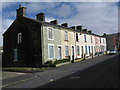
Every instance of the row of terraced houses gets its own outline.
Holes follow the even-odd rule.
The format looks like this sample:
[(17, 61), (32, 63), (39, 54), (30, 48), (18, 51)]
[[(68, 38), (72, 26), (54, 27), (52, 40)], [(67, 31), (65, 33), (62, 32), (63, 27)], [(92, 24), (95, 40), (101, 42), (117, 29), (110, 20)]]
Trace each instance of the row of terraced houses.
[(45, 22), (45, 15), (44, 13), (40, 13), (36, 15), (36, 19), (34, 19), (26, 17), (26, 7), (24, 7), (20, 6), (17, 10), (17, 13), (16, 18), (9, 28), (6, 31), (3, 35), (4, 40), (3, 41), (3, 51), (4, 49), (3, 56), (3, 66), (42, 66), (46, 64), (51, 61), (56, 61), (65, 60), (69, 59), (71, 61), (79, 59), (84, 58), (94, 57), (97, 52), (101, 52), (101, 53), (105, 54), (106, 48), (106, 39), (102, 36), (97, 35), (91, 32), (93, 31), (85, 29), (84, 28), (83, 30), (82, 25), (68, 27), (68, 24), (66, 23), (59, 25), (57, 20), (54, 20), (50, 22)]

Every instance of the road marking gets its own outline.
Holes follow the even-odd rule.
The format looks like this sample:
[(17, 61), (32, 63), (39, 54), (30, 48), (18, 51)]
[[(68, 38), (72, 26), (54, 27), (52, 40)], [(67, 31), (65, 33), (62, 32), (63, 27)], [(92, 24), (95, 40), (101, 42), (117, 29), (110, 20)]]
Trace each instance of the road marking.
[(3, 88), (9, 86), (22, 82), (28, 81), (34, 79), (36, 77), (32, 77), (34, 78), (26, 79), (18, 81), (8, 84), (1, 86), (0, 87), (1, 88)]
[(51, 83), (53, 80), (54, 79), (50, 79)]

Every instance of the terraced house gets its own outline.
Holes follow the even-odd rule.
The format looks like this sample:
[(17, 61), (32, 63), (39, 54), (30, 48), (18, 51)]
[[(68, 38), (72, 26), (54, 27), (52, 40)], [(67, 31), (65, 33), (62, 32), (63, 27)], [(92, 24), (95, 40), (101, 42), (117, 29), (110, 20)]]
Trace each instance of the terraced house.
[(34, 19), (26, 17), (26, 7), (24, 7), (20, 6), (17, 10), (17, 15), (15, 20), (3, 35), (3, 51), (4, 49), (3, 56), (3, 62), (2, 62), (4, 67), (13, 66), (36, 66), (40, 67), (45, 65), (58, 63), (60, 61), (64, 61), (64, 62), (68, 61), (70, 62), (79, 59), (88, 57), (92, 57), (94, 56), (96, 52), (105, 52), (106, 50), (106, 40), (104, 37), (94, 34), (93, 34), (91, 30), (83, 29), (82, 30), (82, 25), (68, 27), (68, 24), (66, 23), (59, 25), (57, 20), (54, 20), (50, 22), (46, 22), (45, 19), (45, 15), (44, 13), (40, 13), (36, 15), (36, 19)]

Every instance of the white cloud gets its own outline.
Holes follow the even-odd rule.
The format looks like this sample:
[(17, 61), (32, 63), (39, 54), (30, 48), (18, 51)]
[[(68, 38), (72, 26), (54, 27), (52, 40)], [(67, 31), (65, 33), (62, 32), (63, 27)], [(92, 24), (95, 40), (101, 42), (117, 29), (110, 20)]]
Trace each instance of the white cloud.
[(103, 34), (104, 32), (109, 33), (113, 33), (118, 32), (118, 10), (117, 6), (113, 5), (113, 3), (76, 3), (78, 4), (74, 3), (73, 3), (76, 8), (76, 9), (78, 12), (75, 16), (67, 19), (62, 19), (58, 20), (61, 22), (59, 23), (65, 22), (67, 21), (69, 25), (69, 26), (82, 24), (84, 28), (87, 28), (88, 30), (88, 28), (93, 30), (94, 33), (99, 34)]
[(51, 3), (40, 2), (42, 3), (39, 2), (37, 3), (28, 3), (27, 8), (28, 6), (27, 10), (29, 14), (32, 13), (38, 13), (44, 10), (48, 10), (56, 7), (59, 3), (55, 3), (49, 2)]
[(55, 0), (57, 1), (53, 0), (18, 0), (20, 1), (14, 0), (2, 0), (2, 2), (118, 2), (120, 0)]

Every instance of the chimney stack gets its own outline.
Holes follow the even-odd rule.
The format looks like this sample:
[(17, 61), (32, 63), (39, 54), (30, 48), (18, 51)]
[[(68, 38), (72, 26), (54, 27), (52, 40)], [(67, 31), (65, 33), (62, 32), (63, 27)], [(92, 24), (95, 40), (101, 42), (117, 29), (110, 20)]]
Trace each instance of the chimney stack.
[(58, 21), (56, 20), (51, 21), (49, 22), (57, 25), (58, 23)]
[(44, 13), (40, 13), (36, 15), (36, 16), (38, 20), (45, 21), (45, 14)]
[(69, 28), (76, 29), (76, 27), (74, 26), (72, 26)]
[(90, 30), (87, 32), (91, 34), (93, 32)]
[(79, 30), (82, 31), (82, 25), (80, 25), (78, 26), (75, 27)]
[(83, 29), (82, 31), (87, 32), (87, 29)]
[(67, 23), (63, 23), (62, 25), (61, 23), (61, 26), (68, 27), (68, 24)]
[(19, 5), (19, 8), (15, 11), (17, 11), (17, 15), (16, 18), (17, 18), (21, 17), (26, 16), (26, 7), (24, 7), (21, 5)]

